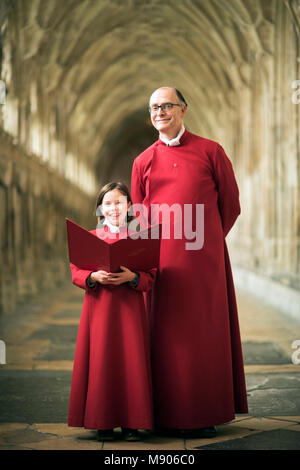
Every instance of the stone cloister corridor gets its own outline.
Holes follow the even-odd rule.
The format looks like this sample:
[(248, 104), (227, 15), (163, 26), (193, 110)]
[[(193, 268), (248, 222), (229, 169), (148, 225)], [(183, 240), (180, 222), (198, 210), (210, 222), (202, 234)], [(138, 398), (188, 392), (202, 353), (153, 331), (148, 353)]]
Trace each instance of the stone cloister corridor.
[[(1, 438), (1, 425), (6, 433), (26, 431), (28, 448), (43, 448), (31, 443), (45, 442), (37, 433), (53, 433), (63, 436), (76, 448), (71, 436), (56, 424), (65, 422), (65, 416), (60, 410), (59, 421), (52, 420), (46, 413), (36, 422), (18, 409), (16, 416), (5, 412), (5, 400), (9, 395), (9, 380), (14, 381), (14, 394), (25, 375), (32, 372), (38, 384), (39, 377), (50, 383), (56, 369), (66, 392), (72, 364), (73, 342), (64, 357), (62, 330), (77, 325), (82, 299), (71, 284), (66, 235), (65, 217), (91, 230), (95, 228), (95, 200), (100, 187), (108, 181), (121, 179), (130, 186), (131, 170), (134, 158), (157, 139), (157, 132), (152, 126), (148, 110), (149, 95), (160, 86), (176, 87), (182, 92), (188, 104), (185, 125), (190, 132), (221, 143), (232, 163), (240, 192), (241, 214), (227, 238), (240, 307), (240, 313), (245, 351), (249, 353), (246, 372), (250, 389), (262, 386), (262, 374), (267, 374), (274, 387), (285, 388), (285, 379), (298, 388), (300, 365), (291, 362), (291, 341), (300, 339), (300, 0), (64, 0), (0, 0), (0, 339), (6, 342), (6, 363), (0, 365), (0, 376), (4, 390), (0, 404), (0, 448), (22, 448), (27, 446), (18, 439)], [(293, 396), (294, 407), (258, 412), (259, 398), (253, 403), (254, 429), (283, 430), (287, 422), (299, 432), (300, 401)], [(251, 317), (251, 305), (257, 305), (257, 311), (266, 314), (266, 324), (260, 319)], [(262, 359), (251, 361), (254, 355), (251, 343), (262, 346)], [(50, 334), (58, 335), (53, 348), (45, 335), (47, 321)], [(279, 342), (282, 347), (282, 358), (272, 360)], [(283, 416), (280, 426), (274, 427), (274, 417)], [(43, 319), (38, 322), (36, 314), (43, 305)], [(58, 293), (54, 309), (49, 306)], [(61, 325), (60, 334), (55, 331), (54, 325)], [(241, 424), (242, 435), (248, 427)], [(264, 359), (270, 353), (270, 362)]]

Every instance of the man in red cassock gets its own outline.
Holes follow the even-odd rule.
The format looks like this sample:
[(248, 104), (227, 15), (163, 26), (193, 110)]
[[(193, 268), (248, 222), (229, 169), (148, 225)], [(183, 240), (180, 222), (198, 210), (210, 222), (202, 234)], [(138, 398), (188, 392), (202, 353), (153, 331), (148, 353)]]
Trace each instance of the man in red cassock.
[[(182, 209), (183, 221), (186, 206), (191, 207), (192, 225), (196, 239), (203, 229), (203, 244), (196, 240), (193, 245), (189, 234), (182, 230), (182, 237), (175, 236), (175, 214), (169, 239), (162, 239), (159, 271), (154, 289), (147, 300), (151, 327), (152, 366), (155, 426), (160, 429), (173, 429), (185, 432), (198, 430), (204, 436), (215, 436), (216, 425), (231, 421), (235, 418), (235, 413), (248, 413), (242, 352), (235, 294), (230, 262), (225, 238), (240, 213), (239, 193), (232, 166), (222, 147), (216, 142), (193, 134), (185, 129), (183, 122), (187, 107), (184, 97), (177, 89), (162, 86), (151, 95), (149, 106), (152, 123), (159, 133), (159, 139), (134, 160), (132, 172), (132, 199), (134, 204), (144, 204), (150, 212), (152, 207), (164, 204)], [(197, 222), (198, 209), (201, 205), (204, 210), (202, 229)]]

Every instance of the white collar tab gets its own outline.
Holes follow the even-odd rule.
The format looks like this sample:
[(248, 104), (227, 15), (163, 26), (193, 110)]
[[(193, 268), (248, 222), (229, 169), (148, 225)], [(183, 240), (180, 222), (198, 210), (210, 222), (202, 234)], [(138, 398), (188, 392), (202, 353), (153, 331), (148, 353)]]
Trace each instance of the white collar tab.
[(160, 136), (160, 140), (166, 144), (168, 146), (176, 146), (180, 145), (180, 139), (184, 132), (185, 132), (185, 128), (186, 127), (182, 126), (180, 131), (176, 137), (172, 139), (169, 140)]

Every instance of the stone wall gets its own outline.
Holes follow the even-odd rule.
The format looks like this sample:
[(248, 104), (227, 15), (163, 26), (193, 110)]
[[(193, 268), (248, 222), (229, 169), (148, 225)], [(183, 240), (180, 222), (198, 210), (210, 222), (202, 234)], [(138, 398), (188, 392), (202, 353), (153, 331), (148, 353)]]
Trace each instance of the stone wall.
[(297, 23), (284, 2), (277, 2), (273, 15), (273, 20), (264, 31), (264, 39), (265, 47), (257, 48), (250, 61), (247, 76), (234, 93), (234, 105), (219, 114), (217, 129), (213, 134), (224, 144), (233, 162), (240, 190), (242, 212), (230, 237), (232, 258), (236, 265), (295, 289), (300, 290), (300, 147), (299, 143), (300, 129), (300, 103), (295, 102), (293, 82), (300, 79), (300, 38)]

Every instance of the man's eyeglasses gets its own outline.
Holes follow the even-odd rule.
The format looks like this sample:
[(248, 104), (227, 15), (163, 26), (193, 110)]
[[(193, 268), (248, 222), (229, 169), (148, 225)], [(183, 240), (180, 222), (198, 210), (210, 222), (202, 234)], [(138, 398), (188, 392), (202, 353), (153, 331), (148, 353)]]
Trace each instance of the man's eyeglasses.
[(175, 106), (182, 106), (182, 104), (168, 103), (164, 103), (161, 105), (153, 105), (148, 108), (151, 115), (152, 114), (156, 113), (159, 111), (159, 107), (160, 108), (162, 112), (170, 112), (173, 108)]

